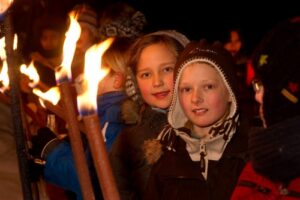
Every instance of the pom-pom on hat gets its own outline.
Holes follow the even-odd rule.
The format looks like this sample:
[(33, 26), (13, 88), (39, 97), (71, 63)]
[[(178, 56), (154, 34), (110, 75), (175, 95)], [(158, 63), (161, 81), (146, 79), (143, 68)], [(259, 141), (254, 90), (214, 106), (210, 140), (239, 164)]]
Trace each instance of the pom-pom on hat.
[(145, 15), (141, 12), (137, 10), (130, 5), (122, 2), (118, 2), (107, 6), (100, 16), (99, 25), (99, 36), (102, 41), (108, 37), (115, 37), (136, 38), (140, 36), (144, 31), (144, 29), (147, 23), (146, 20)]
[(276, 26), (268, 33), (265, 36), (255, 52), (253, 59), (253, 65), (257, 76), (261, 81), (264, 87), (263, 106), (263, 112), (266, 123), (269, 127), (271, 125), (300, 114), (300, 104), (299, 100), (300, 96), (300, 17), (287, 20), (280, 23)]
[(89, 29), (92, 33), (94, 37), (98, 37), (98, 33), (97, 28), (98, 27), (97, 14), (89, 5), (85, 4), (77, 4), (72, 10), (77, 16), (77, 21), (82, 25), (84, 25), (89, 28)]

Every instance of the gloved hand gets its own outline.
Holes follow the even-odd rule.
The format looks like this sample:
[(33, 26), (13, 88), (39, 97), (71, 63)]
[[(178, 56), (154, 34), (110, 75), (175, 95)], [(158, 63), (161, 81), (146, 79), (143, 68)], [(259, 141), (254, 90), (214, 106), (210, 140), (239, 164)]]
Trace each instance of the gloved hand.
[(46, 157), (46, 154), (43, 152), (48, 152), (50, 146), (53, 147), (52, 150), (55, 148), (53, 144), (56, 144), (60, 142), (60, 140), (56, 138), (56, 136), (49, 128), (45, 127), (38, 129), (37, 135), (33, 136), (31, 142), (32, 140), (32, 148), (30, 151), (32, 158), (29, 162), (30, 172), (30, 176), (32, 181), (38, 181), (43, 171)]
[(32, 154), (34, 158), (39, 158), (43, 160), (45, 160), (48, 154), (49, 153), (58, 145), (62, 142), (61, 140), (57, 138), (55, 134), (48, 128), (47, 127), (43, 127), (38, 130), (37, 135), (32, 137)]

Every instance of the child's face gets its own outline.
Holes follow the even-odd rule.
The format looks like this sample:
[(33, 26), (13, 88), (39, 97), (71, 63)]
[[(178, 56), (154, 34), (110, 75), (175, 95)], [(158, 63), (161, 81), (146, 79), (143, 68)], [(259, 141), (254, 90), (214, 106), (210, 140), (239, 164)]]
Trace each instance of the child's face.
[(226, 114), (229, 109), (231, 99), (228, 91), (221, 77), (217, 71), (211, 66), (205, 63), (193, 63), (185, 68), (183, 71), (179, 82), (178, 89), (179, 100), (182, 108), (187, 117), (193, 124), (195, 128), (205, 128), (209, 127), (220, 120)]
[(227, 42), (224, 46), (224, 48), (230, 52), (232, 56), (234, 56), (240, 51), (242, 44), (241, 39), (240, 41), (239, 33), (236, 31), (231, 31), (230, 36), (230, 41)]
[(59, 33), (53, 30), (47, 29), (45, 29), (42, 33), (40, 41), (41, 43), (41, 45), (44, 50), (48, 50), (48, 51), (57, 49), (62, 41)]
[(168, 108), (170, 106), (172, 95), (173, 85), (174, 87), (173, 78), (173, 73), (176, 60), (176, 56), (172, 52), (169, 47), (161, 43), (157, 43), (159, 44), (154, 44), (147, 47), (142, 51), (139, 61), (137, 65), (137, 74), (136, 74), (138, 86), (140, 90), (143, 100), (148, 104), (153, 107), (164, 109)]

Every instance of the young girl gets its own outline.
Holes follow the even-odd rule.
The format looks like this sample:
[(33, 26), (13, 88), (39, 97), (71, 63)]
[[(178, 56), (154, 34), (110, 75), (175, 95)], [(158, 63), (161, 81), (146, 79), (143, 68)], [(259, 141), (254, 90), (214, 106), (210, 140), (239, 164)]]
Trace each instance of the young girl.
[(235, 80), (233, 70), (233, 64), (230, 56), (227, 52), (215, 45), (209, 46), (204, 41), (192, 43), (188, 45), (179, 58), (175, 68), (176, 78), (172, 103), (168, 115), (168, 120), (172, 128), (166, 128), (158, 137), (160, 143), (154, 144), (158, 141), (147, 141), (152, 144), (147, 151), (148, 161), (155, 163), (152, 169), (147, 188), (145, 199), (229, 199), (241, 170), (245, 163), (244, 156), (247, 149), (247, 141), (241, 131)]
[(162, 129), (166, 123), (166, 112), (170, 104), (173, 90), (173, 73), (176, 60), (179, 53), (188, 42), (186, 37), (174, 31), (162, 31), (146, 35), (140, 38), (132, 45), (129, 57), (129, 64), (132, 77), (128, 79), (126, 84), (128, 94), (133, 100), (126, 102), (122, 109), (124, 120), (128, 125), (119, 136), (113, 146), (110, 157), (113, 170), (122, 199), (141, 199), (145, 191), (146, 184), (150, 170), (150, 166), (145, 162), (143, 151), (143, 143), (146, 139), (155, 138)]

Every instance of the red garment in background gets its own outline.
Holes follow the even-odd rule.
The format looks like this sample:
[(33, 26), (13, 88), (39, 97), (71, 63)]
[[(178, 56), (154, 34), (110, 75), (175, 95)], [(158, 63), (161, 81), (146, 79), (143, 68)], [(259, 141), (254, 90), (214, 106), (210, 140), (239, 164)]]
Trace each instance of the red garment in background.
[(288, 185), (284, 187), (282, 183), (275, 183), (268, 179), (256, 173), (253, 168), (251, 163), (248, 163), (245, 167), (241, 174), (239, 178), (238, 184), (235, 189), (231, 198), (231, 200), (295, 200), (300, 199), (300, 177), (292, 180)]

